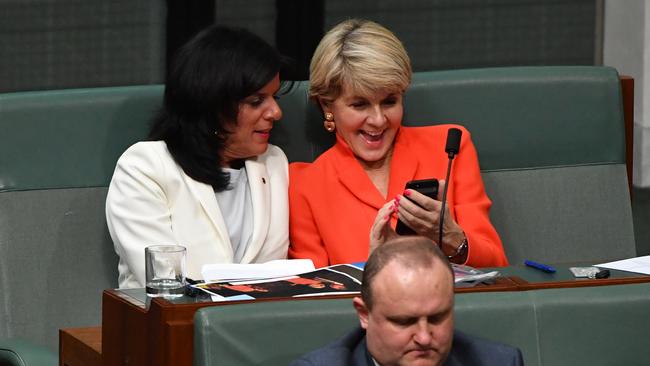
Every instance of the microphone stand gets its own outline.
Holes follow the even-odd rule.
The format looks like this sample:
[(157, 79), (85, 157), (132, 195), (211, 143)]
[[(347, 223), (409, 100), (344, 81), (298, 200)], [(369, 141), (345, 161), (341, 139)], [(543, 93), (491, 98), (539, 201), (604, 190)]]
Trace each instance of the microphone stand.
[(456, 154), (459, 153), (461, 136), (462, 136), (462, 131), (456, 128), (450, 128), (448, 132), (445, 151), (448, 155), (448, 164), (445, 181), (445, 187), (443, 191), (441, 211), (439, 218), (439, 239), (438, 244), (441, 250), (443, 249), (443, 227), (446, 205), (446, 198), (448, 190), (450, 184), (449, 179), (452, 167), (452, 162)]
[(447, 171), (445, 181), (445, 186), (443, 191), (441, 211), (440, 215), (439, 224), (439, 240), (438, 245), (442, 251), (443, 225), (445, 213), (446, 203), (446, 198), (449, 185), (449, 179), (452, 166), (452, 162), (455, 156), (453, 152), (450, 152), (449, 155)]

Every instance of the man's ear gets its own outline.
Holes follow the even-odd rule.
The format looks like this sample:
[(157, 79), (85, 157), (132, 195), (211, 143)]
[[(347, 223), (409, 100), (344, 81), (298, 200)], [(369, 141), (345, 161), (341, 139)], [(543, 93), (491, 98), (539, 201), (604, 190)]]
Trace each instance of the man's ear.
[(356, 311), (359, 318), (360, 324), (363, 329), (367, 329), (369, 312), (362, 298), (358, 297), (354, 297), (353, 300), (353, 305)]

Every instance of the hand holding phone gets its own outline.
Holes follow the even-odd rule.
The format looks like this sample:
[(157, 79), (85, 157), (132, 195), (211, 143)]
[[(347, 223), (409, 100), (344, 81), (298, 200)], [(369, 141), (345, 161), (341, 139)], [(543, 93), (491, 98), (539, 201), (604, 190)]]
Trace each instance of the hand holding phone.
[[(413, 180), (406, 183), (405, 189), (412, 189), (417, 191), (420, 193), (433, 199), (437, 199), (439, 184), (438, 179), (430, 178), (432, 179), (417, 180)], [(416, 232), (399, 219), (395, 230), (397, 234), (402, 235), (416, 235)], [(412, 200), (410, 201), (417, 204), (417, 203)]]

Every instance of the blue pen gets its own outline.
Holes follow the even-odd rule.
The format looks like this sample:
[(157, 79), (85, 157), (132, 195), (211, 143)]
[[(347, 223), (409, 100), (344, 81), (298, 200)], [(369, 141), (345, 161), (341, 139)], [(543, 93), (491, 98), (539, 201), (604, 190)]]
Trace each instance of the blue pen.
[(548, 273), (552, 273), (557, 272), (555, 268), (551, 266), (543, 264), (528, 260), (525, 260), (524, 264), (527, 266), (543, 271)]

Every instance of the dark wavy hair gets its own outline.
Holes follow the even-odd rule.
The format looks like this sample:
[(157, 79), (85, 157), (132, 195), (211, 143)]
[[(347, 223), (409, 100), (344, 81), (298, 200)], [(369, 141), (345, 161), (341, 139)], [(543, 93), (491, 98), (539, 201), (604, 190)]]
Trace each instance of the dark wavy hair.
[(187, 175), (196, 180), (210, 185), (217, 191), (223, 191), (228, 187), (230, 176), (220, 168), (223, 162), (223, 151), (228, 135), (225, 123), (236, 121), (240, 102), (266, 85), (278, 74), (286, 63), (282, 56), (272, 47), (262, 39), (246, 29), (220, 26), (211, 26), (200, 32), (180, 49), (175, 55), (166, 81), (163, 106), (155, 117), (149, 135), (149, 140), (164, 140), (171, 154)]

